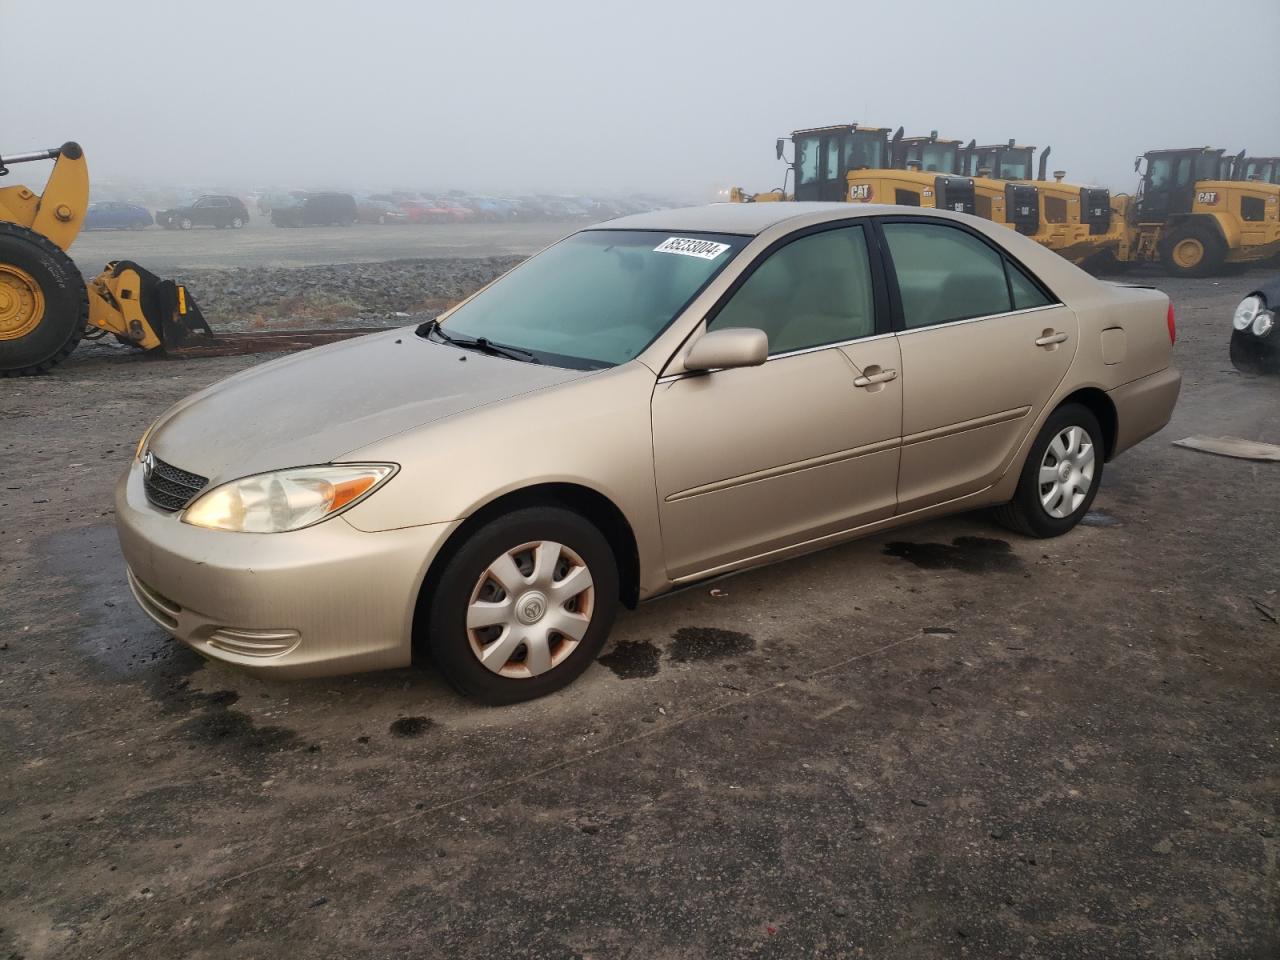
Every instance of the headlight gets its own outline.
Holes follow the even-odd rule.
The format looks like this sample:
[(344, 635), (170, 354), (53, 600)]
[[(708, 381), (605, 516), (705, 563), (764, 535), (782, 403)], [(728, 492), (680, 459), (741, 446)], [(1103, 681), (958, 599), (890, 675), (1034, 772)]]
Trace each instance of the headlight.
[(394, 474), (397, 468), (391, 464), (334, 464), (325, 466), (296, 468), (242, 478), (222, 485), (200, 496), (183, 512), (182, 521), (198, 526), (234, 532), (275, 533), (294, 530), (314, 524), (333, 516), (363, 499)]
[(1252, 295), (1243, 299), (1237, 307), (1233, 317), (1233, 326), (1236, 330), (1244, 331), (1250, 327), (1258, 313), (1263, 309), (1264, 303), (1261, 297), (1257, 295)]
[(1261, 338), (1267, 336), (1273, 329), (1275, 322), (1274, 312), (1264, 310), (1259, 312), (1253, 320), (1252, 325), (1252, 331), (1254, 335)]

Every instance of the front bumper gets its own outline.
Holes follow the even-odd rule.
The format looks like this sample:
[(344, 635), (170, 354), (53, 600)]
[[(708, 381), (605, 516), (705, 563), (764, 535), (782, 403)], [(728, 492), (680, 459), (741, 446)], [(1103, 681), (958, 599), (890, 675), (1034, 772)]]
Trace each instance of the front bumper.
[(1280, 374), (1280, 328), (1271, 330), (1265, 337), (1258, 337), (1250, 330), (1241, 331), (1233, 329), (1229, 349), (1230, 359), (1234, 367), (1243, 373), (1256, 374)]
[(204, 655), (278, 677), (318, 676), (406, 666), (411, 661), (413, 616), (419, 590), (429, 564), (456, 525), (443, 523), (372, 533), (358, 531), (341, 516), (302, 530), (278, 534), (242, 534), (198, 528), (150, 505), (145, 496), (140, 468), (134, 463), (116, 487), (117, 529), (134, 596), (144, 611), (171, 634)]

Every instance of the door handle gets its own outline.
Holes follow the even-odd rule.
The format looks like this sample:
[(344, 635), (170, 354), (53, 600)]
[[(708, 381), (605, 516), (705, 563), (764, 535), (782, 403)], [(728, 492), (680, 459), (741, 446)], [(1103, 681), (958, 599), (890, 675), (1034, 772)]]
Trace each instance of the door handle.
[(1040, 337), (1035, 340), (1035, 345), (1042, 347), (1051, 346), (1065, 342), (1069, 337), (1068, 333), (1064, 332), (1056, 332), (1054, 333), (1048, 333)]
[(898, 373), (896, 369), (886, 369), (870, 375), (861, 375), (854, 379), (853, 384), (857, 387), (866, 387), (891, 381), (897, 379)]

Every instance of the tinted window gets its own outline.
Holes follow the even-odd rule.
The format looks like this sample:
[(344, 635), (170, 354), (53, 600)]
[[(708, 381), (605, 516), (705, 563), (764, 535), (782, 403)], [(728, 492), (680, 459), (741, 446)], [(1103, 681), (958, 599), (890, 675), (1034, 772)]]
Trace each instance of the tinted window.
[(1006, 312), (1012, 308), (1005, 274), (1003, 257), (985, 243), (962, 230), (939, 224), (923, 223), (886, 223), (883, 227), (900, 290), (905, 326), (910, 329), (951, 321)]
[(862, 133), (854, 131), (846, 136), (845, 149), (845, 164), (850, 169), (870, 168), (877, 169), (884, 167), (884, 150), (883, 135), (875, 133)]
[(1022, 270), (1012, 263), (1006, 260), (1006, 268), (1013, 299), (1013, 309), (1029, 309), (1035, 307), (1047, 305), (1052, 302), (1042, 291)]
[(737, 327), (757, 328), (767, 332), (771, 355), (873, 335), (875, 328), (873, 290), (864, 231), (860, 225), (826, 231), (802, 237), (777, 250), (759, 265), (708, 325), (710, 329)]

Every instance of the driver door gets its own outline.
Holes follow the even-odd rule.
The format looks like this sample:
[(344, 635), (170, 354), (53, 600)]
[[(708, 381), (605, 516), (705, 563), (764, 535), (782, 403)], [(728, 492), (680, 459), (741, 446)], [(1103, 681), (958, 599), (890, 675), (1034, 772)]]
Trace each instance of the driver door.
[(894, 515), (902, 416), (902, 388), (897, 340), (877, 326), (877, 298), (862, 225), (836, 227), (804, 235), (765, 255), (707, 321), (708, 329), (754, 327), (767, 332), (771, 355), (763, 365), (661, 378), (652, 399), (654, 463), (667, 574), (675, 580), (690, 578)]

